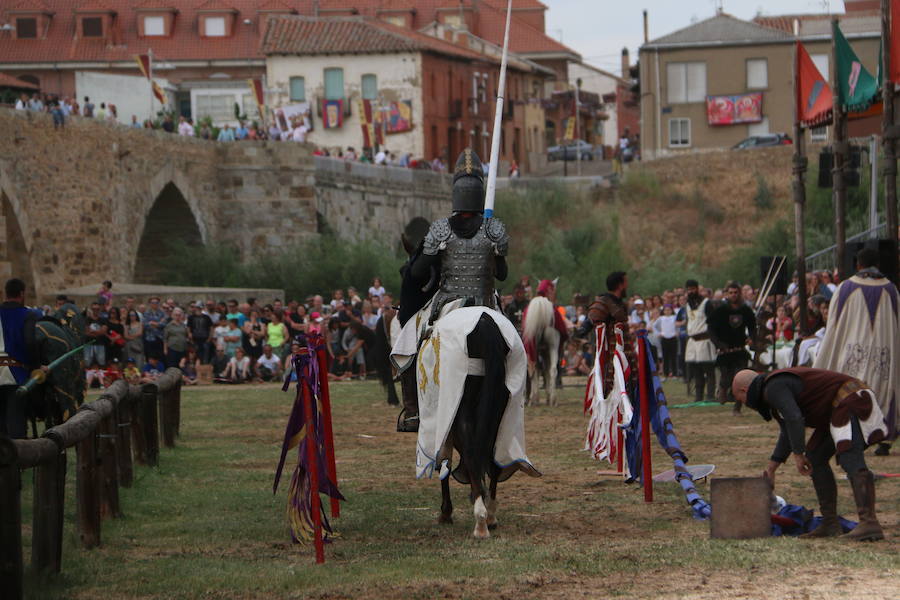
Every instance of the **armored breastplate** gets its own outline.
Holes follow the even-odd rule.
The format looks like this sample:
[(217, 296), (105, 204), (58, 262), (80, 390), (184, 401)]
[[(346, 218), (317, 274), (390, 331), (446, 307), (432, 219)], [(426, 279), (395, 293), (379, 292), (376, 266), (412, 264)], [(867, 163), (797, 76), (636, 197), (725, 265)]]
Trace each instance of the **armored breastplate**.
[(446, 243), (446, 248), (441, 253), (441, 292), (449, 297), (470, 298), (480, 305), (493, 305), (492, 297), (494, 288), (494, 267), (493, 244), (485, 237), (483, 225), (471, 239), (460, 238), (453, 232)]

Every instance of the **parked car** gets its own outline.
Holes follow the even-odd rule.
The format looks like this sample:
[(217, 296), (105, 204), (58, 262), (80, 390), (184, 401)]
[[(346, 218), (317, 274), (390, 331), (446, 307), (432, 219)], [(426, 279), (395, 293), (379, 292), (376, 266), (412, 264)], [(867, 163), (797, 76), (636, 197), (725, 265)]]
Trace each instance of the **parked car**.
[(783, 145), (788, 145), (792, 144), (791, 138), (786, 133), (776, 133), (772, 134), (759, 135), (748, 137), (732, 147), (733, 150), (761, 147), (769, 147)]
[(593, 160), (594, 156), (594, 146), (582, 140), (576, 140), (548, 148), (548, 161), (561, 160), (576, 160), (579, 152), (582, 160)]

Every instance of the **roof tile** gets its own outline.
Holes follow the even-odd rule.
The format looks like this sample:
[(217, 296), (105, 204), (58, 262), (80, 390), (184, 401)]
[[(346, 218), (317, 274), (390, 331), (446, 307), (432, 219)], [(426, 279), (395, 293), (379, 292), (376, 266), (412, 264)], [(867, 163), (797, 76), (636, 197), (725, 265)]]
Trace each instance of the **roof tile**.
[(738, 43), (780, 41), (792, 39), (792, 36), (784, 31), (767, 27), (751, 22), (738, 19), (730, 15), (722, 13), (651, 41), (644, 45), (648, 47), (670, 45), (680, 45), (687, 46), (712, 42), (729, 42)]
[(0, 88), (5, 87), (39, 90), (38, 86), (9, 75), (0, 72)]

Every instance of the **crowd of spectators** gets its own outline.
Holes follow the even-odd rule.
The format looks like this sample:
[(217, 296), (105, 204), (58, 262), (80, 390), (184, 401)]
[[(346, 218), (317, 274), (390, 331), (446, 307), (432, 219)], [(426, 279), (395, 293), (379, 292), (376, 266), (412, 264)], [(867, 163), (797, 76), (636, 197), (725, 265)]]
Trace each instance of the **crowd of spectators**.
[[(96, 342), (84, 348), (88, 385), (105, 386), (121, 376), (134, 383), (153, 381), (168, 367), (180, 368), (188, 386), (201, 382), (240, 383), (281, 381), (292, 376), (291, 356), (305, 346), (307, 334), (314, 332), (323, 336), (331, 364), (330, 380), (364, 379), (374, 370), (371, 352), (377, 320), (386, 311), (394, 310), (394, 299), (377, 277), (364, 294), (354, 287), (333, 290), (328, 299), (316, 294), (301, 301), (277, 299), (262, 305), (253, 298), (196, 300), (180, 306), (173, 298), (151, 297), (147, 303), (137, 303), (132, 296), (115, 302), (111, 282), (104, 282), (95, 299), (85, 310), (86, 336)], [(685, 378), (686, 314), (687, 293), (678, 286), (655, 295), (633, 295), (626, 299), (631, 330), (647, 329), (661, 378)], [(795, 277), (785, 294), (771, 294), (760, 305), (757, 344), (778, 347), (797, 340), (801, 328), (808, 340), (820, 339), (828, 318), (828, 303), (836, 287), (834, 273), (823, 271), (807, 274), (808, 323), (799, 329), (799, 283)], [(561, 358), (561, 372), (567, 375), (587, 375), (593, 367), (594, 341), (575, 335), (585, 320), (588, 297), (576, 293), (571, 303), (557, 306), (571, 334)], [(532, 292), (531, 279), (524, 276), (510, 295), (501, 297), (503, 311), (519, 329)], [(699, 287), (700, 294), (716, 303), (724, 301), (724, 288)], [(743, 303), (757, 309), (757, 290), (747, 284), (741, 290)], [(68, 301), (60, 296), (58, 306)]]
[[(129, 127), (159, 130), (178, 135), (222, 142), (230, 142), (262, 140), (306, 142), (312, 124), (307, 115), (299, 115), (286, 119), (282, 116), (273, 120), (268, 127), (261, 126), (255, 121), (240, 118), (236, 127), (225, 123), (220, 127), (215, 126), (210, 119), (202, 119), (197, 122), (189, 117), (165, 115), (156, 120), (146, 119), (142, 121), (132, 114)], [(74, 98), (36, 92), (30, 95), (23, 93), (15, 104), (15, 110), (51, 113), (56, 128), (64, 128), (68, 118), (75, 116), (103, 120), (112, 123), (119, 123), (116, 105), (101, 102), (98, 106), (86, 96), (81, 104)], [(431, 161), (415, 157), (409, 152), (395, 153), (383, 147), (377, 150), (371, 148), (359, 149), (349, 146), (347, 148), (335, 147), (317, 147), (313, 155), (385, 166), (430, 170), (439, 172), (446, 171), (447, 166), (441, 157), (434, 157)], [(510, 169), (511, 176), (518, 176), (518, 166)]]

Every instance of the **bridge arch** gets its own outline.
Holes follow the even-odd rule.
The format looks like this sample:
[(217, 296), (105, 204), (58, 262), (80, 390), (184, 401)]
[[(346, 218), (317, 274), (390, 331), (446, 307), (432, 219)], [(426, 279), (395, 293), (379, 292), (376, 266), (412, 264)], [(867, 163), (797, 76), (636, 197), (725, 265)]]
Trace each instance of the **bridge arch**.
[(0, 168), (0, 278), (4, 284), (7, 278), (17, 277), (26, 282), (26, 301), (33, 304), (36, 300), (36, 291), (39, 286), (39, 274), (35, 272), (32, 262), (32, 253), (33, 247), (30, 223), (27, 213), (13, 190), (8, 174), (4, 169)]
[(162, 185), (158, 191), (151, 196), (152, 201), (144, 212), (143, 224), (136, 248), (132, 271), (133, 275), (132, 280), (137, 283), (166, 283), (159, 279), (167, 262), (175, 252), (183, 251), (184, 247), (195, 247), (205, 245), (207, 238), (207, 230), (198, 210), (184, 195), (182, 187), (170, 180)]

